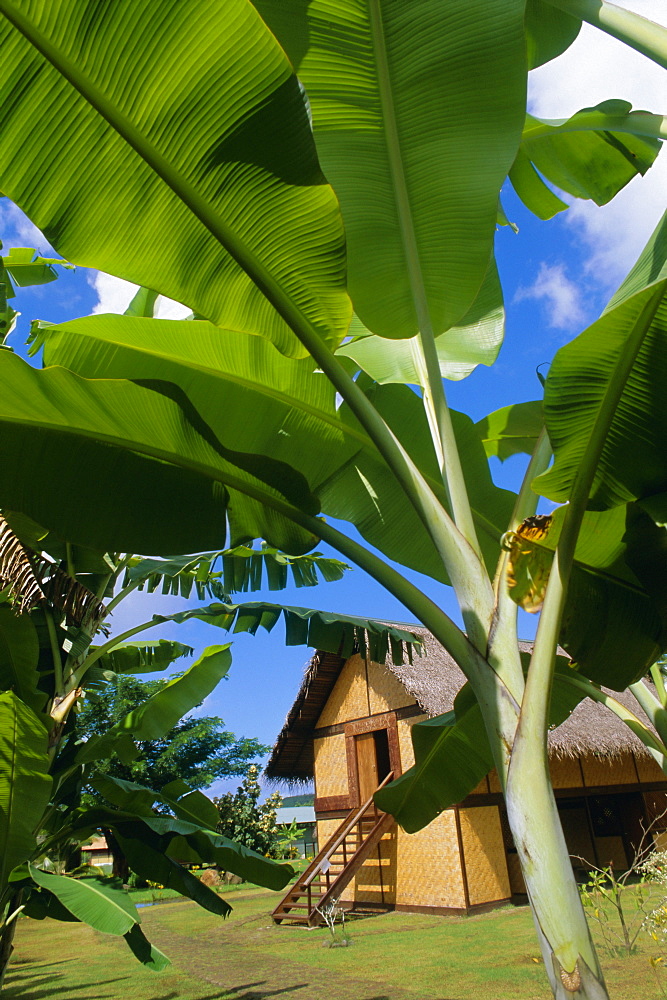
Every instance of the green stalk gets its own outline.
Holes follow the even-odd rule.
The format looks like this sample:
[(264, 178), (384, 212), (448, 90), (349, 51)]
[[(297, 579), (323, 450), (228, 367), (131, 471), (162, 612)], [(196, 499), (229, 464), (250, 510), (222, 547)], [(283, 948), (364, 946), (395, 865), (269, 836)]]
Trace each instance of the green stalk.
[[(667, 768), (667, 747), (663, 741), (655, 736), (638, 717), (612, 696), (608, 695), (595, 683), (580, 675), (573, 673), (561, 677), (565, 682), (585, 692), (588, 697), (606, 706), (633, 731), (644, 744), (663, 770)], [(641, 682), (636, 685), (630, 685), (630, 690), (634, 692), (634, 688), (642, 686)], [(652, 697), (651, 693), (644, 687), (645, 691)], [(645, 711), (644, 705), (640, 702)]]
[[(521, 703), (525, 685), (522, 665), (518, 647), (517, 622), (517, 606), (510, 597), (506, 579), (509, 555), (504, 549), (500, 556), (494, 580), (495, 606), (486, 659), (512, 693), (517, 702)], [(508, 527), (508, 531), (514, 530), (527, 517), (535, 513), (539, 498), (532, 488), (532, 480), (548, 468), (552, 453), (551, 445), (544, 427), (537, 440), (519, 491)], [(506, 767), (498, 772), (502, 784), (505, 776)]]
[(151, 620), (140, 624), (112, 638), (89, 654), (83, 662), (72, 671), (70, 686), (75, 687), (80, 686), (82, 680), (89, 668), (102, 656), (109, 652), (127, 639), (138, 633), (159, 625), (160, 624), (152, 619)]
[(442, 476), (454, 522), (481, 562), (482, 557), (466, 486), (440, 368), (433, 331), (421, 329), (420, 342), (425, 364), (425, 383), (423, 400)]
[(633, 12), (602, 0), (547, 0), (551, 5), (591, 24), (616, 38), (645, 55), (658, 64), (667, 69), (667, 28), (653, 22)]
[(629, 689), (636, 699), (646, 714), (663, 741), (667, 742), (667, 712), (664, 706), (653, 694), (642, 680), (630, 685)]
[(44, 613), (49, 639), (54, 671), (54, 697), (63, 697), (65, 693), (64, 686), (64, 679), (60, 645), (59, 644), (54, 621), (51, 611), (45, 608)]
[(135, 581), (119, 591), (106, 606), (107, 614), (111, 614), (121, 601), (125, 599), (128, 595), (139, 587), (142, 581)]
[(659, 663), (656, 663), (651, 666), (650, 670), (651, 676), (655, 685), (659, 699), (663, 708), (667, 706), (667, 692), (665, 688), (664, 676), (661, 667)]

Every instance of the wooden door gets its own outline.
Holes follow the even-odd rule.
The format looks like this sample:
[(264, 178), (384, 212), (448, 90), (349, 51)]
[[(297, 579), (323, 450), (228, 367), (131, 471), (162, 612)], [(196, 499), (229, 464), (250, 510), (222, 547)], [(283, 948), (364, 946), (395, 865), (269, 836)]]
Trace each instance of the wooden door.
[(374, 733), (361, 734), (355, 737), (355, 747), (359, 787), (359, 801), (360, 805), (367, 801), (375, 791), (379, 785), (377, 758)]

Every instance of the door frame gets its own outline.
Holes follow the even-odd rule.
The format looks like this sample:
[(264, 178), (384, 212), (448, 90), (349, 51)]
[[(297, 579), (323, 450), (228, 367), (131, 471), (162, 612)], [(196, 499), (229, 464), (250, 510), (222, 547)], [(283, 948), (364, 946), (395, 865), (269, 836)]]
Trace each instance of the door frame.
[(369, 733), (380, 730), (387, 730), (390, 764), (395, 778), (402, 774), (396, 712), (393, 711), (347, 723), (344, 728), (348, 777), (350, 809), (361, 806), (359, 784), (359, 779), (355, 743), (355, 736)]

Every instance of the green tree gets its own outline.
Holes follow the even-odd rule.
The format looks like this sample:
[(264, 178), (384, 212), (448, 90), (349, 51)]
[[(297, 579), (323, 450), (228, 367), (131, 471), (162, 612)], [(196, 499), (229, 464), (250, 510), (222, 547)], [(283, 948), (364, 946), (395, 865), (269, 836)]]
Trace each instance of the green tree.
[(279, 835), (276, 825), (276, 813), (283, 800), (279, 792), (272, 793), (263, 803), (259, 802), (262, 791), (258, 780), (259, 770), (254, 764), (247, 769), (245, 777), (235, 794), (228, 792), (219, 797), (213, 799), (220, 816), (217, 828), (218, 832), (255, 851), (268, 857), (279, 857), (278, 841)]
[[(34, 331), (47, 367), (41, 372), (0, 351), (0, 501), (99, 551), (185, 552), (219, 548), (258, 538), (295, 555), (324, 540), (383, 584), (452, 654), (467, 678), (454, 715), (421, 735), (418, 768), (382, 798), (407, 825), (426, 823), (425, 797), (439, 809), (465, 795), (493, 763), (498, 771), (554, 997), (600, 1000), (608, 995), (576, 889), (549, 781), (545, 733), (569, 699), (636, 682), (667, 646), (663, 584), (667, 486), (662, 398), (667, 350), (667, 227), (664, 223), (598, 322), (557, 353), (546, 381), (544, 405), (492, 414), (481, 429), (448, 408), (443, 381), (493, 361), (503, 335), (502, 297), (493, 258), (494, 227), (507, 221), (498, 199), (506, 177), (532, 211), (544, 218), (564, 207), (541, 178), (601, 204), (653, 162), (665, 132), (664, 119), (613, 100), (553, 123), (526, 116), (526, 71), (567, 49), (585, 19), (667, 66), (667, 32), (603, 0), (413, 0), (256, 1), (261, 18), (246, 0), (185, 0), (166, 11), (156, 0), (52, 0), (48, 10), (16, 0), (0, 0), (0, 35), (5, 63), (0, 104), (2, 186), (68, 259), (94, 265), (188, 304), (199, 319), (177, 323), (134, 316), (97, 316)], [(518, 449), (532, 452), (527, 474), (515, 495), (493, 486), (485, 456)], [(396, 567), (417, 569), (455, 588), (464, 631)], [(537, 609), (545, 598), (531, 664), (522, 664), (516, 638), (516, 600)], [(285, 617), (302, 638), (333, 637), (335, 617), (289, 609)], [(532, 521), (540, 494), (561, 505), (549, 525)], [(575, 660), (578, 671), (561, 675), (555, 659), (559, 640)], [(350, 521), (364, 541), (340, 531), (328, 518)], [(279, 615), (265, 606), (252, 614), (254, 627)], [(49, 130), (33, 141), (43, 122), (45, 87), (49, 94)], [(145, 34), (159, 20), (160, 36), (147, 54)], [(648, 746), (663, 761), (666, 748), (643, 730)], [(122, 45), (123, 69), (109, 65), (109, 52)], [(246, 612), (228, 611), (226, 622), (246, 621)]]
[[(223, 720), (218, 717), (188, 715), (179, 721), (161, 739), (136, 742), (138, 753), (133, 761), (125, 763), (116, 757), (95, 762), (90, 771), (92, 776), (101, 772), (126, 781), (134, 781), (159, 791), (170, 782), (181, 779), (194, 789), (205, 789), (221, 778), (245, 774), (250, 762), (262, 757), (270, 751), (270, 747), (259, 743), (256, 738), (238, 737), (225, 729)], [(95, 700), (86, 702), (76, 720), (77, 733), (86, 740), (102, 734), (153, 695), (162, 690), (169, 681), (163, 680), (142, 681), (132, 675), (119, 675), (96, 695)]]

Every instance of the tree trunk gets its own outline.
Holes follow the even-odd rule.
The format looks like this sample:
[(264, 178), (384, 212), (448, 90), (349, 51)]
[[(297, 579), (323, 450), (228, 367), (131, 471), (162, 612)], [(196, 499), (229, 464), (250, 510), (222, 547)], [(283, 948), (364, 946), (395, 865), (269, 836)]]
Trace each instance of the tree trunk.
[(111, 830), (105, 828), (104, 833), (106, 842), (111, 852), (113, 860), (112, 867), (112, 875), (120, 879), (123, 884), (127, 884), (130, 876), (130, 871), (128, 862), (119, 844)]
[(520, 861), (547, 974), (556, 1000), (610, 1000), (587, 922), (564, 837), (551, 784), (546, 761), (535, 761), (513, 774), (514, 760), (510, 763), (506, 791), (506, 800), (508, 819)]

